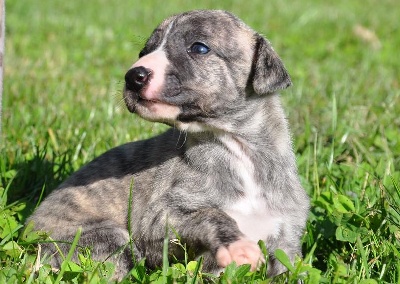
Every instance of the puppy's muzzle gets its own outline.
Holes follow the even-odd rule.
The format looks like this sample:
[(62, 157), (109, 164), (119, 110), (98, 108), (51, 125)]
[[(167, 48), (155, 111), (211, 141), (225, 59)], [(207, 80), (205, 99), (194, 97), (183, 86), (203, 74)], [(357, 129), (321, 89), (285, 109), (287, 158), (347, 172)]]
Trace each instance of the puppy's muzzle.
[(141, 91), (148, 83), (149, 82), (152, 71), (142, 66), (138, 66), (131, 69), (126, 73), (125, 77), (126, 89), (137, 92)]

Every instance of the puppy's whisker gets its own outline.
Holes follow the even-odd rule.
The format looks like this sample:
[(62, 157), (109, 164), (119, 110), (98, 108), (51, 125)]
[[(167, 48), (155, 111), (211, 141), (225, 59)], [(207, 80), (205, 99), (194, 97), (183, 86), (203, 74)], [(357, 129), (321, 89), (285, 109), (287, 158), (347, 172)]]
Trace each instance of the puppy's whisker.
[(122, 99), (119, 101), (118, 101), (115, 107), (116, 110), (120, 111), (120, 110), (125, 108), (126, 107), (125, 104), (124, 100)]
[(123, 92), (119, 91), (112, 95), (113, 99), (113, 100), (117, 101), (115, 103), (115, 109), (117, 110), (121, 110), (121, 109), (126, 107), (125, 104), (126, 95)]
[[(187, 131), (183, 130), (182, 130), (178, 132), (180, 133), (179, 134), (178, 139), (176, 145), (177, 149), (181, 149), (185, 144), (187, 140)], [(181, 136), (183, 133), (184, 137), (184, 138), (180, 146), (178, 146), (179, 141), (181, 140)]]

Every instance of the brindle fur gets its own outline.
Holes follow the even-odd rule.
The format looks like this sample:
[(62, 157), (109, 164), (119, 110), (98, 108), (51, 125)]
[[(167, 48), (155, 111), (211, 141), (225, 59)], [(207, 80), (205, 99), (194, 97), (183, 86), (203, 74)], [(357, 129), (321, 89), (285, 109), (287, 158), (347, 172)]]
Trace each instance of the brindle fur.
[[(204, 270), (215, 272), (220, 268), (214, 259), (219, 248), (227, 247), (244, 236), (234, 219), (224, 210), (242, 198), (246, 198), (245, 181), (236, 167), (234, 155), (221, 138), (227, 136), (238, 145), (254, 166), (254, 180), (261, 189), (260, 196), (266, 206), (264, 210), (282, 219), (278, 235), (268, 235), (263, 239), (270, 253), (269, 274), (274, 275), (286, 270), (273, 256), (273, 251), (278, 248), (283, 249), (293, 261), (295, 255), (301, 255), (300, 239), (304, 229), (309, 207), (309, 200), (299, 181), (288, 128), (277, 91), (288, 87), (291, 83), (290, 78), (278, 56), (267, 41), (230, 13), (222, 11), (201, 11), (188, 12), (168, 18), (154, 31), (140, 54), (141, 58), (157, 49), (166, 35), (164, 50), (170, 64), (166, 72), (165, 84), (159, 97), (162, 101), (179, 108), (179, 114), (175, 120), (160, 120), (174, 126), (163, 134), (147, 140), (128, 143), (110, 150), (83, 167), (63, 183), (44, 200), (29, 220), (34, 222), (35, 228), (49, 232), (54, 240), (71, 241), (78, 228), (83, 228), (80, 244), (92, 247), (92, 254), (95, 259), (104, 260), (128, 242), (131, 234), (135, 245), (133, 255), (128, 245), (120, 253), (109, 258), (117, 264), (116, 278), (122, 278), (134, 264), (133, 258), (139, 259), (145, 257), (147, 266), (153, 268), (162, 265), (162, 248), (167, 225), (174, 230), (169, 230), (169, 238), (174, 240), (176, 231), (195, 257), (205, 256)], [(194, 42), (205, 42), (211, 47), (211, 53), (206, 56), (199, 56), (187, 53), (187, 47)], [(128, 109), (135, 113), (140, 95), (125, 89), (124, 96)], [(181, 248), (170, 243), (170, 254), (179, 257), (182, 253)], [(60, 263), (60, 257), (56, 253), (52, 258), (52, 263), (56, 268)], [(48, 253), (56, 252), (52, 244), (46, 244), (43, 249)], [(131, 186), (132, 190), (131, 216), (127, 216)], [(191, 131), (191, 125), (200, 126), (201, 131)], [(61, 245), (62, 250), (68, 251), (68, 245)], [(172, 25), (167, 36), (165, 30)], [(128, 221), (132, 230), (128, 232)]]

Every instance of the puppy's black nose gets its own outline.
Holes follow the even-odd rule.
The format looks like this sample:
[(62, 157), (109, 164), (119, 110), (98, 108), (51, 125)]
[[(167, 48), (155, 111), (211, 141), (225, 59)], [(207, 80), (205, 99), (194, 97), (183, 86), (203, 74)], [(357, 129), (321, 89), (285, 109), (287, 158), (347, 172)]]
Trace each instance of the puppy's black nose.
[(133, 91), (139, 91), (148, 83), (151, 72), (151, 70), (146, 68), (142, 66), (138, 66), (140, 67), (135, 67), (131, 69), (127, 72), (125, 76), (126, 88)]

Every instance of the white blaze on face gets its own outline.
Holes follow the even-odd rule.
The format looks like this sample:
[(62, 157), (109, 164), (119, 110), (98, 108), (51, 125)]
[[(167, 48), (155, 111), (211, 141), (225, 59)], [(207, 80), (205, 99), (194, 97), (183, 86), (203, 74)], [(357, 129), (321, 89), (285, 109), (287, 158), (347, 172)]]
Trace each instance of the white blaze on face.
[(151, 70), (150, 78), (149, 81), (140, 93), (141, 100), (137, 107), (137, 111), (140, 116), (152, 121), (175, 121), (180, 113), (180, 108), (176, 106), (162, 102), (161, 96), (166, 83), (165, 81), (166, 71), (169, 65), (169, 61), (164, 50), (165, 44), (173, 22), (171, 22), (167, 29), (162, 42), (156, 50), (142, 57), (130, 67), (133, 68), (141, 66), (147, 69)]

